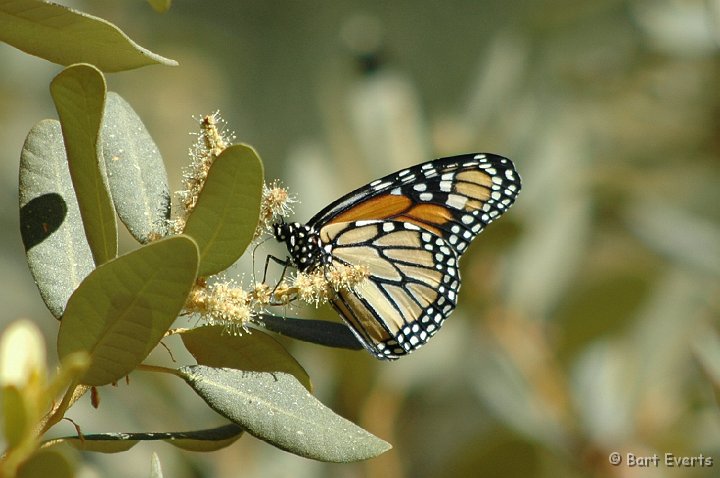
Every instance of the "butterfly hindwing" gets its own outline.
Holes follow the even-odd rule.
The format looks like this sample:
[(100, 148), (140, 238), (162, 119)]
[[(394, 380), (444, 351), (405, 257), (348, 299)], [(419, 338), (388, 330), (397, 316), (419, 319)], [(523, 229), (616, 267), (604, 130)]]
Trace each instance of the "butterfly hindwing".
[(455, 307), (460, 283), (457, 255), (445, 240), (411, 223), (396, 221), (379, 221), (375, 220), (332, 224), (320, 230), (322, 242), (331, 246), (333, 263), (367, 266), (368, 277), (352, 289), (339, 291), (333, 301), (333, 306), (350, 326), (365, 347), (381, 359), (392, 359), (407, 354), (425, 343), (439, 328)]

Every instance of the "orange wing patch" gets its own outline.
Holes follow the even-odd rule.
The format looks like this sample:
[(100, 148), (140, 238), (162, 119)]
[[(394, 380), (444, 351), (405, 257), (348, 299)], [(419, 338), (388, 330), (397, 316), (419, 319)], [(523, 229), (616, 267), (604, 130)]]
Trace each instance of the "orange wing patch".
[(442, 236), (442, 231), (436, 226), (440, 226), (452, 220), (453, 218), (451, 212), (445, 207), (432, 204), (421, 204), (414, 207), (397, 218), (399, 220), (412, 223), (439, 236)]
[(394, 217), (411, 208), (412, 202), (410, 198), (400, 195), (385, 194), (367, 200), (332, 218), (331, 223), (360, 221), (362, 220), (385, 219)]
[[(386, 194), (369, 199), (334, 217), (326, 226), (347, 222), (367, 220), (397, 220), (412, 223), (437, 235), (443, 234), (439, 227), (453, 220), (452, 214), (446, 207), (434, 204), (421, 204), (413, 206), (413, 201), (407, 196)], [(484, 200), (489, 194), (483, 187), (473, 184), (467, 184), (463, 186), (472, 196)]]

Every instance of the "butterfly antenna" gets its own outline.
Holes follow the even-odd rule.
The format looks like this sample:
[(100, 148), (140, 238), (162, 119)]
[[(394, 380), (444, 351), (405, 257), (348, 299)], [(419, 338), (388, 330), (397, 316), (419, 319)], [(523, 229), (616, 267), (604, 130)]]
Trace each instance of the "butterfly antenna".
[[(268, 237), (259, 242), (253, 247), (251, 255), (252, 259), (252, 275), (253, 283), (255, 283), (255, 257), (256, 251), (258, 247), (265, 243), (271, 237)], [(265, 274), (263, 276), (263, 284), (265, 280)], [(266, 263), (266, 268), (265, 272), (266, 274), (267, 270), (267, 261)]]

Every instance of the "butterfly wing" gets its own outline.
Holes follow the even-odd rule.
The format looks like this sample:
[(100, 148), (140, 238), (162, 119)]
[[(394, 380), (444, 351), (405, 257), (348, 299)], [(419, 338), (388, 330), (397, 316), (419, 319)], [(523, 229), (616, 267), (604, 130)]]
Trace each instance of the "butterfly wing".
[(489, 153), (478, 153), (438, 159), (406, 169), (377, 180), (342, 197), (313, 217), (308, 224), (318, 229), (331, 224), (369, 220), (390, 220), (411, 223), (446, 240), (459, 256), (465, 251), (470, 241), (482, 231), (484, 227), (507, 210), (513, 203), (521, 187), (520, 178), (509, 159)]
[(396, 359), (423, 345), (439, 328), (455, 307), (460, 283), (457, 253), (444, 239), (412, 223), (396, 221), (375, 220), (334, 223), (321, 228), (320, 233), (323, 244), (331, 244), (333, 261), (348, 265), (366, 265), (368, 272), (368, 278), (351, 289), (338, 292), (332, 304), (367, 349), (380, 359)]

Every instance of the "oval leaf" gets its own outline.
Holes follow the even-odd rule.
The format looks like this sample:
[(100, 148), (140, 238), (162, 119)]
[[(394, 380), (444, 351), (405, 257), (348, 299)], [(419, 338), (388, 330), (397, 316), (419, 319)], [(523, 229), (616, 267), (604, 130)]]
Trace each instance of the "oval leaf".
[(30, 411), (35, 404), (29, 402), (33, 399), (15, 386), (3, 386), (0, 390), (2, 417), (3, 438), (4, 438), (8, 448), (16, 447), (24, 439), (32, 433), (32, 428), (34, 425)]
[(232, 368), (240, 370), (263, 372), (284, 372), (295, 376), (298, 380), (309, 391), (313, 391), (308, 374), (296, 360), (287, 352), (283, 346), (270, 336), (256, 329), (251, 330), (241, 335), (227, 333), (224, 326), (215, 325), (199, 327), (182, 333), (181, 336), (185, 346), (195, 358), (200, 365), (221, 368)]
[(43, 120), (33, 127), (27, 137), (21, 153), (19, 180), (20, 220), (21, 233), (29, 267), (43, 299), (50, 312), (57, 318), (62, 316), (68, 299), (81, 282), (95, 267), (91, 252), (84, 233), (81, 216), (69, 172), (60, 123), (55, 120)]
[(101, 73), (93, 66), (80, 64), (66, 68), (52, 80), (50, 89), (60, 119), (71, 177), (82, 216), (85, 233), (96, 264), (103, 264), (117, 255), (117, 230), (114, 211), (105, 178), (104, 163), (101, 159), (99, 136), (105, 98), (105, 81)]
[(281, 373), (250, 372), (224, 368), (219, 369), (199, 365), (180, 368), (179, 373), (214, 410), (246, 429), (251, 434), (280, 448), (304, 457), (329, 462), (349, 462), (362, 460), (377, 456), (391, 448), (389, 444), (336, 414), (311, 395), (292, 375)]
[(83, 439), (76, 437), (68, 437), (52, 440), (53, 445), (57, 443), (67, 443), (78, 450), (110, 454), (113, 453), (119, 453), (127, 451), (135, 446), (140, 440), (130, 437), (134, 434), (120, 433), (108, 433), (104, 434), (83, 435)]
[(234, 424), (228, 424), (216, 428), (184, 432), (131, 433), (108, 433), (83, 435), (82, 440), (78, 437), (67, 437), (51, 440), (54, 442), (66, 442), (79, 450), (107, 453), (114, 453), (126, 451), (141, 441), (156, 441), (161, 440), (184, 450), (206, 452), (219, 450), (230, 445), (242, 435), (243, 429)]
[(188, 219), (184, 232), (195, 239), (199, 246), (201, 259), (199, 273), (200, 277), (224, 271), (240, 257), (251, 241), (258, 222), (263, 181), (263, 168), (260, 159), (251, 147), (240, 144), (228, 147), (218, 156), (212, 165), (202, 191), (195, 207)]
[(51, 450), (40, 450), (31, 456), (29, 460), (22, 464), (18, 470), (17, 474), (17, 478), (37, 478), (42, 477), (65, 478), (71, 478), (75, 476), (73, 466), (63, 454), (57, 451)]
[(141, 47), (135, 43), (114, 25), (104, 20), (63, 6), (35, 0), (16, 0), (11, 2), (0, 2), (0, 40), (28, 53), (65, 66), (75, 63), (90, 63), (107, 72), (123, 71), (151, 64), (177, 65), (176, 61), (164, 58)]
[(102, 385), (113, 382), (128, 374), (143, 360), (161, 339), (180, 311), (195, 280), (198, 260), (197, 248), (192, 240), (184, 236), (176, 236), (151, 243), (98, 267), (83, 281), (68, 302), (58, 335), (58, 351), (61, 359), (75, 351), (87, 351), (91, 358), (91, 365), (79, 382), (89, 385)]
[(348, 326), (343, 323), (324, 320), (302, 319), (272, 315), (273, 314), (265, 313), (260, 315), (255, 323), (270, 331), (299, 340), (331, 347), (344, 348), (352, 350), (363, 350), (363, 346)]
[(129, 104), (116, 93), (108, 91), (101, 133), (102, 149), (111, 195), (118, 215), (130, 232), (139, 242), (144, 243), (167, 235), (168, 219), (170, 215), (170, 195), (166, 170), (160, 152), (141, 120)]

